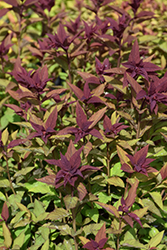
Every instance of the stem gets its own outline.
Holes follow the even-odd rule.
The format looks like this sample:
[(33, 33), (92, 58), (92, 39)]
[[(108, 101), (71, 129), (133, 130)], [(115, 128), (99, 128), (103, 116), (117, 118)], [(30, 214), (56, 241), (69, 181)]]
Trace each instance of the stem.
[[(109, 147), (109, 143), (107, 143), (107, 171), (108, 179), (110, 176), (110, 158)], [(109, 197), (111, 193), (110, 190), (110, 185), (108, 182), (108, 195)]]
[(8, 177), (8, 181), (9, 179), (11, 189), (14, 195), (16, 195), (15, 191), (13, 187), (12, 182), (10, 175), (9, 168), (7, 155), (4, 155), (4, 157), (6, 161), (6, 169)]
[[(117, 239), (117, 249), (115, 250), (119, 250), (119, 245), (120, 239), (119, 238), (120, 234), (118, 234)], [(119, 229), (120, 231), (121, 228), (121, 224), (122, 222), (120, 218)]]
[(117, 67), (120, 67), (121, 57), (121, 46), (122, 48), (121, 43), (121, 38), (119, 41), (119, 46), (118, 57), (119, 55), (117, 63)]
[[(75, 214), (76, 216), (75, 212), (75, 208), (74, 208), (70, 210), (72, 211), (72, 217), (73, 223), (72, 221), (73, 227), (73, 229), (76, 234), (76, 218)], [(73, 236), (74, 240), (75, 248), (75, 250), (78, 250), (78, 245), (76, 240), (76, 236)]]
[[(138, 121), (137, 130), (136, 139), (139, 139), (141, 124), (141, 120), (142, 114), (139, 113), (138, 116)], [(142, 110), (144, 105), (145, 99), (144, 99), (141, 105), (140, 110)], [(136, 146), (134, 154), (135, 152), (136, 154), (138, 147), (139, 146)]]
[(71, 66), (70, 59), (68, 55), (68, 52), (66, 51), (67, 60), (68, 64), (69, 78), (70, 83), (72, 84), (72, 80), (71, 71)]

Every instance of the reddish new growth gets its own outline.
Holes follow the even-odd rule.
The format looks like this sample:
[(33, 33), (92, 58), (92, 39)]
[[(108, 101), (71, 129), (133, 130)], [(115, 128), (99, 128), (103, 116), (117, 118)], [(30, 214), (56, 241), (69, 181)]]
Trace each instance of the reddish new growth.
[[(83, 147), (82, 147), (78, 150), (76, 150), (71, 140), (66, 154), (64, 156), (60, 151), (61, 160), (55, 160), (53, 159), (49, 160), (45, 160), (50, 164), (56, 165), (61, 168), (60, 169), (56, 175), (55, 182), (55, 184), (56, 188), (57, 188), (63, 185), (66, 186), (68, 182), (71, 186), (73, 186), (74, 188), (75, 183), (79, 177), (84, 178), (83, 173), (84, 171), (95, 170), (100, 170), (96, 167), (90, 166), (91, 165), (80, 166), (81, 164), (81, 159), (80, 155), (83, 149)], [(39, 180), (42, 181), (42, 179)]]
[(154, 161), (154, 159), (146, 158), (148, 151), (148, 147), (149, 147), (148, 145), (143, 148), (135, 153), (134, 156), (128, 155), (127, 156), (130, 160), (131, 164), (134, 168), (133, 170), (128, 164), (124, 163), (123, 164), (121, 168), (122, 170), (126, 172), (131, 173), (137, 172), (145, 175), (148, 176), (148, 173), (151, 172), (156, 172), (157, 170), (151, 167), (150, 166), (149, 164)]
[(68, 127), (62, 130), (58, 133), (59, 135), (68, 134), (73, 134), (75, 135), (75, 139), (74, 143), (76, 143), (81, 139), (85, 137), (85, 136), (89, 134), (94, 136), (100, 139), (104, 139), (103, 138), (99, 131), (93, 128), (89, 128), (93, 121), (88, 121), (86, 116), (79, 103), (77, 101), (76, 109), (76, 113), (77, 117), (76, 118), (77, 124), (79, 128), (73, 127)]
[(145, 62), (144, 60), (140, 58), (139, 47), (137, 40), (135, 40), (135, 41), (130, 54), (129, 57), (128, 62), (124, 63), (121, 64), (127, 68), (127, 69), (124, 75), (123, 86), (124, 87), (128, 85), (128, 82), (126, 73), (130, 74), (131, 77), (135, 79), (137, 79), (140, 75), (144, 77), (148, 82), (149, 80), (149, 75), (153, 75), (157, 74), (154, 72), (161, 69), (161, 68), (149, 62)]
[(106, 241), (107, 243), (108, 238), (106, 236), (106, 230), (105, 223), (98, 232), (96, 236), (95, 235), (95, 240), (92, 239), (83, 246), (83, 248), (85, 248), (91, 250), (102, 250), (107, 248), (104, 248)]

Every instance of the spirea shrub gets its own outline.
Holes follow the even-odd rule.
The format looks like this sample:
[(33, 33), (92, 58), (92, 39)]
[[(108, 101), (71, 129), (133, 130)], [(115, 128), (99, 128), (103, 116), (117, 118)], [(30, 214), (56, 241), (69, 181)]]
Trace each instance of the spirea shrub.
[(167, 6), (165, 1), (135, 0), (128, 1), (106, 0), (73, 1), (47, 0), (2, 0), (0, 4), (0, 108), (0, 249), (28, 250), (77, 250), (82, 249), (97, 250), (126, 250), (133, 249), (150, 250), (154, 249), (167, 250), (167, 191), (167, 84), (166, 61), (167, 55), (166, 24)]

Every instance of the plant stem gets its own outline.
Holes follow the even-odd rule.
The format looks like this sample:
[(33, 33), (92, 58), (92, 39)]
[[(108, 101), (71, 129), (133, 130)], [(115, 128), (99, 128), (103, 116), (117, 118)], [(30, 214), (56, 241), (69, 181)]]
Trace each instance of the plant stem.
[[(107, 143), (107, 171), (108, 179), (110, 176), (110, 158), (109, 147), (109, 143)], [(108, 182), (108, 195), (109, 197), (111, 193), (110, 190), (110, 185)]]
[[(137, 130), (136, 139), (139, 139), (141, 124), (142, 114), (140, 113), (138, 113), (138, 121)], [(142, 110), (145, 102), (145, 99), (144, 99), (141, 105), (140, 110)], [(139, 146), (136, 146), (134, 154), (135, 152), (136, 154), (138, 147)]]
[(69, 77), (69, 81), (72, 85), (72, 81), (71, 70), (71, 64), (69, 56), (68, 57), (68, 53), (66, 50), (67, 61), (68, 65)]
[(6, 162), (6, 169), (8, 177), (10, 184), (11, 189), (14, 195), (16, 195), (15, 191), (12, 184), (12, 180), (11, 179), (9, 170), (8, 159), (6, 155), (4, 155)]
[[(73, 208), (74, 209), (71, 209), (72, 213), (72, 217), (73, 223), (72, 221), (74, 233), (76, 233), (76, 219), (75, 208)], [(76, 240), (76, 236), (73, 236), (74, 240), (75, 248), (75, 250), (78, 250), (78, 245)]]

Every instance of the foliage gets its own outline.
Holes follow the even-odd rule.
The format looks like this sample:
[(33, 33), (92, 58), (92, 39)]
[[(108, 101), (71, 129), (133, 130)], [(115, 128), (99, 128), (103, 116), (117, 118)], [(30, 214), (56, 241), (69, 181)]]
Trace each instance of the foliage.
[(166, 1), (136, 0), (126, 1), (108, 0), (67, 1), (53, 0), (0, 0), (0, 62), (0, 107), (0, 216), (0, 249), (58, 250), (63, 249), (90, 249), (123, 250), (134, 249), (149, 250), (154, 249), (163, 250), (167, 248), (166, 222), (167, 206), (167, 145), (167, 121), (167, 83), (166, 62), (167, 58), (166, 23), (167, 5)]

